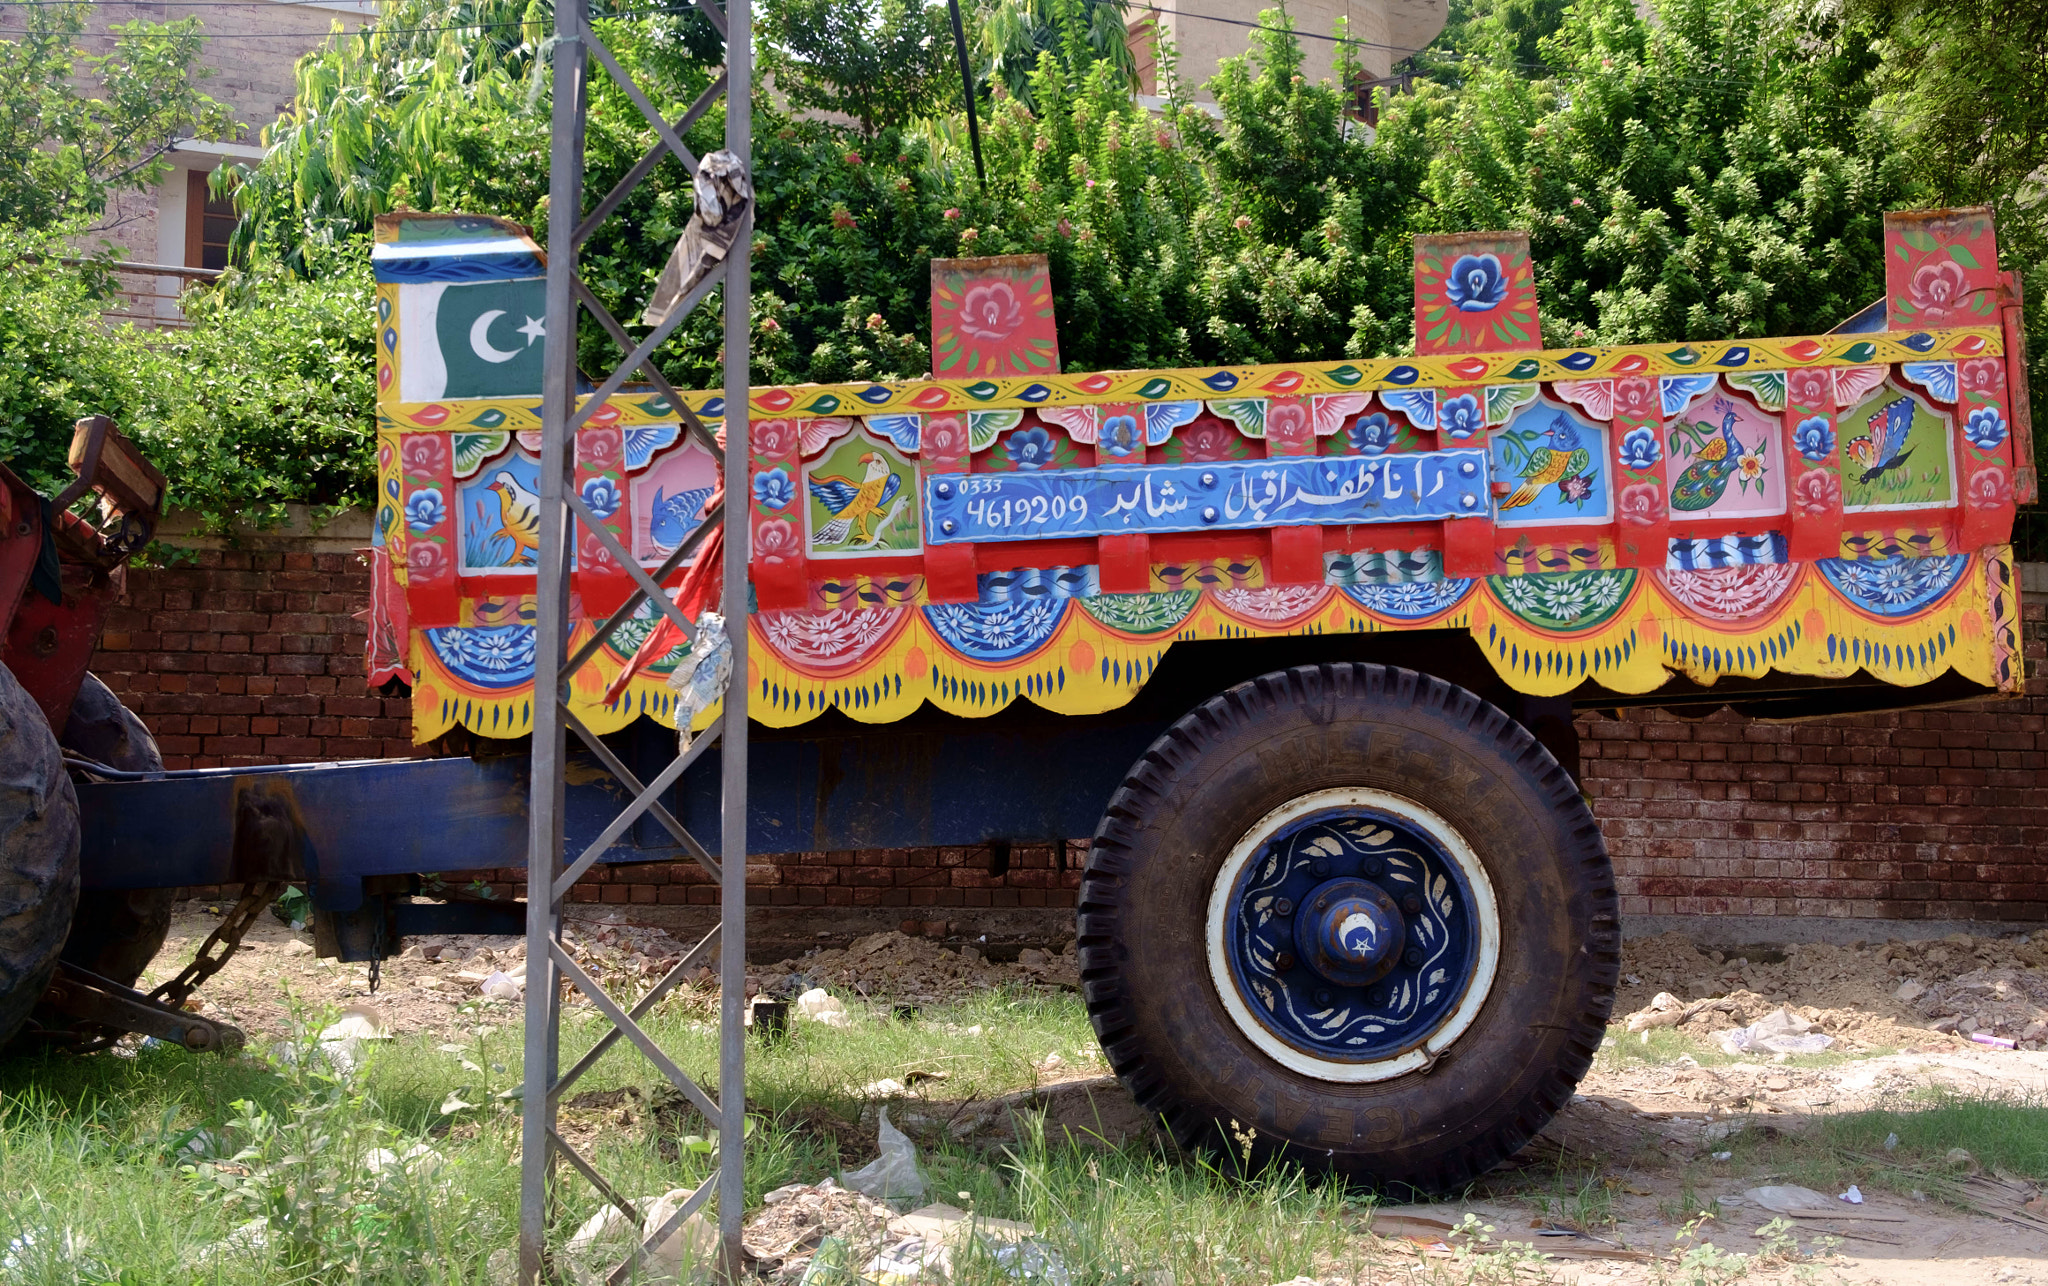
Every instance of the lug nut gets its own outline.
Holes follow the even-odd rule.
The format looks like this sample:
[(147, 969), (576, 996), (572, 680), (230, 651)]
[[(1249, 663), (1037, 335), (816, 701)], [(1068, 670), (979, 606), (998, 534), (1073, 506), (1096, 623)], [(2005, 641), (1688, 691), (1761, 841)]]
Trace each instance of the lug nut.
[(1410, 894), (1402, 900), (1402, 908), (1407, 914), (1412, 915), (1420, 913), (1422, 909), (1422, 902), (1419, 896)]
[(1377, 878), (1383, 875), (1385, 871), (1385, 863), (1382, 859), (1375, 857), (1367, 859), (1362, 868), (1365, 875), (1370, 878)]
[(1275, 958), (1275, 968), (1282, 971), (1291, 969), (1295, 966), (1296, 960), (1292, 953), (1286, 952), (1279, 952)]
[(1314, 997), (1317, 1004), (1322, 1005), (1327, 1005), (1331, 1002), (1332, 994), (1329, 990), (1325, 989), (1316, 991)]
[(1294, 909), (1294, 905), (1290, 899), (1280, 897), (1275, 904), (1275, 913), (1283, 917), (1290, 916)]
[(1411, 968), (1420, 966), (1424, 959), (1424, 952), (1419, 948), (1410, 946), (1404, 953), (1403, 958), (1405, 964)]
[(1329, 863), (1323, 859), (1317, 859), (1312, 864), (1311, 868), (1314, 875), (1318, 877), (1328, 876), (1330, 870)]
[(1315, 908), (1318, 912), (1328, 910), (1329, 902), (1327, 897), (1322, 897), (1317, 900)]

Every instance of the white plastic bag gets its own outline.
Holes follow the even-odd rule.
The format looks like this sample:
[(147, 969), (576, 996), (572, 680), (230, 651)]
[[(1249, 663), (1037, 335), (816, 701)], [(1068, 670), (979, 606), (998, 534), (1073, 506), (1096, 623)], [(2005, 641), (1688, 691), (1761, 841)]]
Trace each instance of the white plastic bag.
[(1833, 1044), (1833, 1038), (1812, 1029), (1813, 1025), (1782, 1007), (1750, 1026), (1720, 1033), (1718, 1040), (1724, 1052), (1731, 1054), (1750, 1052), (1790, 1053), (1808, 1053), (1823, 1051)]
[(915, 1149), (910, 1139), (891, 1124), (885, 1108), (880, 1111), (878, 1133), (879, 1157), (868, 1165), (842, 1175), (840, 1183), (873, 1199), (912, 1198), (924, 1195), (927, 1187), (918, 1171)]

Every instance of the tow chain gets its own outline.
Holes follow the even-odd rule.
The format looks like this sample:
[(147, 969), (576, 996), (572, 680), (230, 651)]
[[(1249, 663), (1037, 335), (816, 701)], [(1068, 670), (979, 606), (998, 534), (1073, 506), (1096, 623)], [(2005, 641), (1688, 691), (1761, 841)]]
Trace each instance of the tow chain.
[[(244, 886), (244, 894), (207, 939), (193, 959), (179, 975), (150, 993), (150, 1000), (180, 1009), (199, 986), (225, 965), (239, 947), (243, 937), (258, 917), (287, 887), (283, 881), (259, 881)], [(218, 955), (212, 954), (217, 946), (221, 948)]]

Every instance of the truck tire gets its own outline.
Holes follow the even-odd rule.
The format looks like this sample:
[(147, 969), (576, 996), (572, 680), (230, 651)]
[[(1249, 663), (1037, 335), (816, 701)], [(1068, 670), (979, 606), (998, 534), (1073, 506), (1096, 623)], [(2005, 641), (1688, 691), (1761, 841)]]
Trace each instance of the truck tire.
[[(62, 959), (122, 985), (132, 987), (167, 939), (177, 889), (82, 891)], [(61, 743), (64, 749), (122, 771), (160, 771), (164, 765), (158, 745), (140, 718), (124, 706), (104, 683), (88, 673), (72, 705)]]
[(48, 985), (71, 925), (79, 888), (79, 823), (76, 797), (57, 743), (40, 708), (7, 668), (0, 666), (0, 1045), (15, 1036)]
[(1081, 990), (1111, 1065), (1141, 1106), (1162, 1118), (1180, 1144), (1255, 1167), (1276, 1161), (1423, 1192), (1453, 1189), (1518, 1151), (1569, 1099), (1602, 1040), (1618, 972), (1619, 932), (1613, 875), (1597, 825), (1569, 777), (1526, 729), (1472, 693), (1431, 676), (1371, 664), (1324, 664), (1271, 673), (1217, 695), (1175, 723), (1133, 767), (1101, 819), (1080, 891)]

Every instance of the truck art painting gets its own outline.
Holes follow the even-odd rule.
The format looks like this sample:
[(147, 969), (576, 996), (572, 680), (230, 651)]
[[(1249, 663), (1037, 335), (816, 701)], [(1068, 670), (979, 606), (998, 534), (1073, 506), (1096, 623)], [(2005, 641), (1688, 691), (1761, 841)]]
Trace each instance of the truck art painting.
[[(1784, 718), (2021, 694), (2022, 674), (2011, 525), (2035, 487), (2015, 284), (2001, 272), (1986, 210), (1897, 213), (1885, 222), (1886, 300), (1829, 335), (1543, 350), (1527, 237), (1498, 232), (1417, 239), (1413, 356), (1181, 370), (1061, 373), (1053, 291), (1042, 259), (935, 262), (931, 380), (754, 389), (747, 438), (718, 461), (719, 395), (626, 390), (579, 411), (574, 488), (620, 549), (652, 569), (689, 537), (715, 493), (747, 531), (754, 602), (745, 670), (730, 680), (755, 725), (749, 841), (756, 851), (1092, 839), (1077, 912), (1084, 997), (1113, 1067), (1186, 1144), (1253, 1149), (1317, 1168), (1442, 1190), (1512, 1154), (1571, 1096), (1609, 1018), (1620, 940), (1612, 870), (1576, 776), (1573, 710), (1647, 705)], [(491, 217), (399, 214), (377, 226), (379, 443), (370, 680), (411, 685), (417, 741), (459, 749), (531, 730), (535, 523), (543, 262), (524, 229)], [(653, 612), (599, 644), (567, 696), (571, 713), (649, 777), (675, 755), (676, 649), (650, 656)], [(576, 651), (633, 587), (607, 543), (586, 535), (575, 549)], [(715, 751), (674, 787), (676, 814), (707, 815)]]

